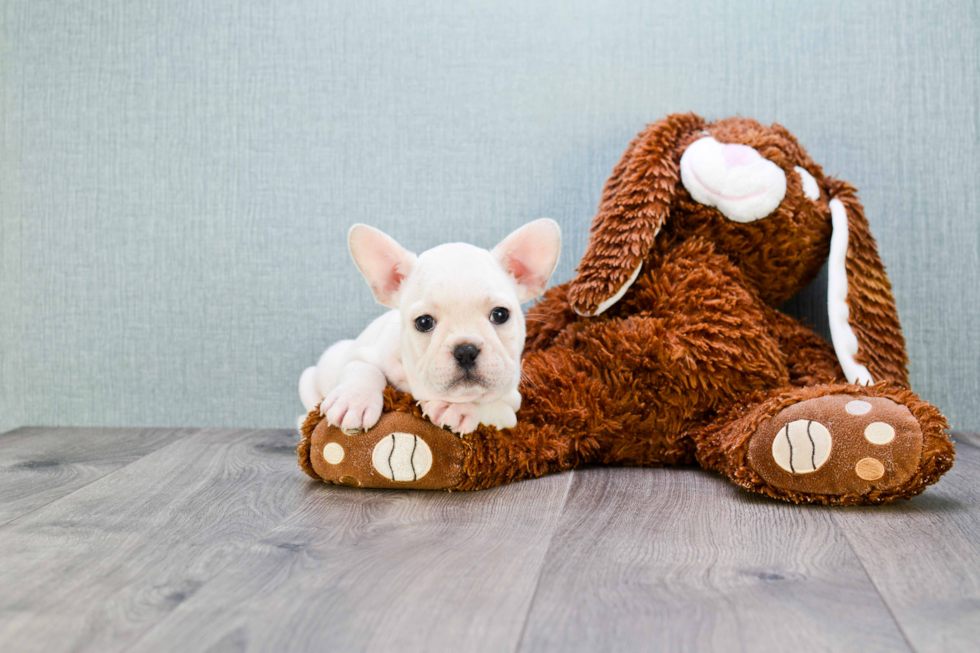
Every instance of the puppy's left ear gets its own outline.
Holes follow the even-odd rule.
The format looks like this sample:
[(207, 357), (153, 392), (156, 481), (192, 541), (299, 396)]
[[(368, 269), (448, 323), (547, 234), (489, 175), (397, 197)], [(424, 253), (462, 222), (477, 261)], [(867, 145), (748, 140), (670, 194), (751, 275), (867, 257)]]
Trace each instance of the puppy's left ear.
[(527, 224), (511, 233), (493, 249), (492, 253), (506, 270), (517, 282), (519, 299), (521, 303), (529, 301), (543, 292), (558, 262), (561, 246), (561, 233), (559, 225), (552, 219), (540, 219)]
[(349, 230), (348, 241), (349, 249), (356, 265), (369, 284), (376, 299), (380, 304), (397, 309), (402, 282), (409, 274), (417, 259), (416, 255), (404, 249), (392, 238), (378, 229), (362, 224), (356, 224)]

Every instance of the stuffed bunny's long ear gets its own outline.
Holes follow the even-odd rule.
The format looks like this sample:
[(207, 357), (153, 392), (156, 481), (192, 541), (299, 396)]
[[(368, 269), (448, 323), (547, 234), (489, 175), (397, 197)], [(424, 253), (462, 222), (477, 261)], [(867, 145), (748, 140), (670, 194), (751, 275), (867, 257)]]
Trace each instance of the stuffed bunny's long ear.
[(833, 228), (828, 266), (828, 309), (833, 345), (848, 382), (862, 385), (885, 380), (908, 388), (907, 355), (891, 287), (862, 207), (852, 186), (839, 180), (829, 180), (830, 207)]
[(651, 125), (634, 140), (614, 170), (604, 189), (597, 214), (593, 221), (588, 246), (569, 289), (569, 296), (573, 309), (581, 315), (595, 316), (606, 310), (622, 297), (639, 275), (643, 261), (653, 246), (654, 240), (667, 219), (680, 177), (678, 163), (675, 159), (677, 147), (684, 138), (705, 128), (706, 122), (695, 114), (675, 114)]

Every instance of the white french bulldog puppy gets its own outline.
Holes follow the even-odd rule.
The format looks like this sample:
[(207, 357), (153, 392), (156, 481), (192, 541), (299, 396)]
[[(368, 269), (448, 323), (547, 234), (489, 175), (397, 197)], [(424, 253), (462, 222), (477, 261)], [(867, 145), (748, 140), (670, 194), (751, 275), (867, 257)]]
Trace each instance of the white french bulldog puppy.
[(378, 229), (359, 224), (352, 227), (348, 237), (349, 251), (379, 303), (394, 309), (375, 319), (357, 339), (338, 342), (325, 351), (315, 367), (307, 368), (300, 377), (299, 394), (308, 412), (318, 406), (328, 422), (351, 434), (373, 427), (381, 416), (386, 383), (413, 396), (431, 421), (462, 435), (472, 432), (480, 423), (501, 429), (514, 426), (520, 403), (521, 356), (527, 334), (520, 304), (542, 294), (557, 264), (561, 243), (561, 231), (554, 220), (540, 219), (515, 230), (491, 251), (463, 243), (444, 244), (415, 256)]

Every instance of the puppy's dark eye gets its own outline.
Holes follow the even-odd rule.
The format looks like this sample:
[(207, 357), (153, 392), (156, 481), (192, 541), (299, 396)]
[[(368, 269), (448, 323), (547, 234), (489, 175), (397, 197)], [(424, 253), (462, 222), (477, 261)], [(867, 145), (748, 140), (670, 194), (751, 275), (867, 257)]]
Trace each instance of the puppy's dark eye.
[(431, 331), (435, 326), (435, 321), (433, 317), (429, 315), (422, 315), (415, 319), (415, 326), (418, 331), (423, 332)]
[(491, 310), (490, 319), (492, 323), (499, 325), (503, 324), (508, 321), (510, 314), (508, 309), (502, 307), (498, 307)]

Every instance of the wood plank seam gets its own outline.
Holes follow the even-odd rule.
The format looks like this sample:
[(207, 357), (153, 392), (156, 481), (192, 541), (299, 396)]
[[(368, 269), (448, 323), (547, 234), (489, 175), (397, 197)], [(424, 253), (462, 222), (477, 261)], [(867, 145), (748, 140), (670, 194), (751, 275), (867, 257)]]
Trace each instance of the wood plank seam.
[[(293, 510), (287, 514), (278, 522), (256, 537), (240, 550), (236, 556), (226, 560), (224, 564), (215, 569), (215, 574), (195, 588), (194, 595), (204, 592), (210, 585), (221, 582), (223, 574), (243, 557), (249, 555), (253, 552), (253, 548), (272, 536), (276, 530), (286, 525), (294, 515), (308, 509), (304, 502), (299, 502)], [(171, 613), (164, 615), (155, 623), (149, 626), (126, 646), (125, 651), (130, 651), (137, 647), (157, 630), (165, 625)], [(297, 480), (309, 484), (320, 483), (304, 477)]]
[(980, 467), (980, 434), (954, 431), (953, 435), (958, 461), (944, 480), (902, 509), (894, 506), (868, 516), (836, 511), (834, 517), (889, 611), (897, 622), (904, 637), (916, 651), (934, 651), (973, 650), (980, 630), (977, 626), (977, 561), (980, 550), (977, 546), (978, 497), (974, 480)]
[[(223, 573), (241, 558), (249, 554), (254, 546), (262, 541), (278, 528), (288, 521), (291, 516), (303, 510), (305, 506), (303, 502), (298, 502), (293, 510), (285, 515), (277, 522), (264, 531), (260, 532), (250, 541), (239, 550), (235, 556), (225, 556), (224, 564), (213, 567), (213, 575), (195, 588), (193, 594), (197, 594), (201, 592), (209, 585), (221, 578)], [(156, 622), (148, 626), (127, 645), (124, 650), (129, 651), (136, 647), (154, 631), (163, 625), (172, 614), (173, 610), (162, 615)], [(245, 434), (259, 431), (279, 431), (283, 429), (241, 429)], [(310, 479), (297, 476), (297, 482), (313, 483)], [(202, 429), (197, 432), (204, 433), (209, 430), (218, 431), (224, 431), (229, 429), (219, 429)], [(180, 607), (178, 603), (174, 608)], [(165, 447), (157, 451), (162, 451)]]
[[(202, 650), (234, 638), (257, 650), (270, 650), (270, 641), (262, 640), (278, 627), (272, 622), (248, 618), (256, 606), (257, 587), (261, 587), (263, 611), (277, 602), (282, 610), (275, 619), (291, 623), (288, 633), (271, 635), (277, 647), (290, 640), (290, 650), (322, 650), (309, 647), (310, 637), (326, 637), (339, 650), (389, 650), (400, 631), (402, 650), (453, 650), (439, 631), (459, 631), (461, 623), (447, 624), (452, 618), (431, 619), (431, 603), (423, 596), (438, 597), (444, 588), (455, 597), (452, 603), (441, 602), (442, 610), (454, 608), (466, 624), (486, 637), (461, 650), (515, 650), (543, 561), (572, 481), (561, 474), (523, 483), (476, 493), (453, 494), (389, 490), (375, 491), (325, 487), (312, 493), (303, 508), (249, 549), (250, 558), (240, 558), (195, 593), (194, 597), (133, 644), (131, 651), (171, 650), (187, 643), (186, 631), (206, 630), (204, 640), (192, 640)], [(514, 570), (502, 577), (468, 575), (465, 563), (472, 555), (499, 544), (504, 549), (497, 562), (509, 567), (527, 551), (535, 550), (523, 570)], [(431, 545), (445, 540), (444, 526), (462, 515), (464, 520), (452, 531), (454, 542), (471, 553), (461, 556), (454, 545), (442, 553)], [(500, 538), (501, 528), (512, 523), (506, 513), (529, 501), (527, 519), (512, 513), (519, 523), (509, 536)], [(371, 571), (378, 565), (337, 565), (347, 554), (357, 559), (387, 560), (381, 574)], [(328, 632), (301, 615), (311, 608), (320, 614), (313, 622), (334, 623)], [(433, 590), (406, 602), (395, 599), (420, 590), (419, 583)], [(434, 560), (437, 568), (420, 574), (416, 562)], [(338, 604), (337, 588), (351, 582), (351, 572), (360, 578), (340, 593), (346, 597)], [(371, 588), (382, 578), (386, 584), (381, 594)], [(248, 623), (249, 633), (240, 632), (243, 617)], [(275, 569), (280, 565), (291, 570), (283, 576)], [(402, 616), (386, 623), (393, 610)], [(518, 581), (527, 591), (515, 591)], [(331, 622), (332, 613), (343, 619)], [(393, 599), (393, 605), (377, 610)], [(512, 624), (502, 630), (500, 622)], [(471, 601), (454, 602), (469, 596)]]
[(541, 564), (536, 575), (534, 590), (531, 595), (520, 631), (515, 643), (514, 653), (516, 653), (522, 649), (525, 635), (533, 607), (537, 598), (543, 572), (552, 550), (555, 535), (557, 532), (566, 508), (569, 494), (572, 487), (574, 476), (577, 471), (573, 469), (567, 472), (568, 480), (561, 503), (561, 507), (555, 521), (555, 525), (549, 537), (549, 541), (541, 560)]
[(844, 538), (849, 548), (856, 559), (869, 583), (877, 593), (884, 607), (904, 640), (911, 651), (919, 651), (906, 632), (902, 624), (893, 610), (886, 596), (882, 593), (881, 589), (867, 568), (863, 558), (855, 547), (847, 530), (839, 522), (836, 515), (832, 515), (833, 522), (838, 531)]
[[(262, 430), (246, 429), (240, 430), (218, 429), (191, 429), (172, 440), (165, 445), (147, 453), (109, 473), (105, 474), (82, 487), (77, 488), (68, 494), (46, 504), (48, 509), (67, 499), (67, 506), (80, 495), (78, 491), (87, 487), (91, 493), (92, 486), (102, 482), (111, 482), (123, 469), (132, 474), (131, 466), (135, 463), (144, 463), (147, 456), (158, 454), (165, 458), (178, 459), (178, 455), (168, 453), (168, 449), (186, 445), (191, 435), (199, 437), (211, 435), (228, 436), (229, 441), (224, 446), (233, 446), (262, 434), (281, 433), (283, 430)], [(193, 593), (197, 592), (230, 564), (238, 560), (255, 542), (285, 520), (284, 516), (272, 522), (265, 528), (247, 538), (237, 551), (231, 554), (226, 550), (220, 563), (212, 565), (208, 579), (193, 589)], [(131, 641), (125, 645), (126, 649), (131, 647), (159, 622), (164, 620), (179, 602), (168, 611), (161, 614)], [(17, 528), (12, 522), (0, 528), (0, 539), (9, 534), (12, 528)], [(288, 514), (292, 514), (298, 508), (292, 504)], [(282, 469), (284, 473), (288, 470), (293, 471), (292, 464)], [(24, 515), (38, 513), (36, 509)], [(294, 459), (291, 454), (289, 460), (291, 464)], [(114, 593), (110, 600), (117, 600)], [(302, 484), (301, 478), (296, 485)]]
[[(0, 521), (0, 529), (57, 502), (66, 499), (81, 490), (112, 475), (117, 473), (140, 461), (147, 456), (163, 450), (177, 442), (193, 434), (201, 433), (202, 429), (179, 429), (164, 429), (172, 430), (179, 434), (165, 444), (157, 448), (148, 450), (132, 460), (114, 469), (94, 477), (87, 482), (72, 489), (65, 494), (38, 505), (21, 514), (4, 521)], [(47, 428), (45, 427), (21, 427), (0, 435), (0, 437), (10, 434), (15, 434), (19, 431), (36, 428)], [(52, 430), (71, 427), (50, 427)]]

